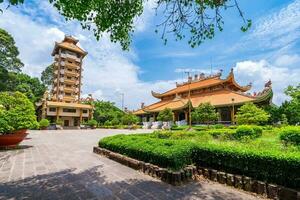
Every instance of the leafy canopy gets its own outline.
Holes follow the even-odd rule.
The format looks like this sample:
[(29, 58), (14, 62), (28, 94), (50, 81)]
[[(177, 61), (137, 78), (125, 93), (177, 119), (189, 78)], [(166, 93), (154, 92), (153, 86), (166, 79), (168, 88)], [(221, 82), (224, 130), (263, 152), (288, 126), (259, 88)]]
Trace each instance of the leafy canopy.
[(289, 101), (284, 102), (281, 106), (282, 113), (286, 115), (287, 119), (289, 124), (300, 124), (300, 84), (296, 85), (298, 86), (288, 86), (286, 90), (285, 89), (285, 94), (291, 97), (291, 100)]
[(169, 108), (165, 108), (165, 109), (159, 112), (157, 119), (160, 121), (169, 122), (169, 121), (173, 121), (173, 113), (171, 109)]
[(137, 116), (131, 113), (125, 113), (127, 114), (123, 115), (122, 120), (123, 125), (132, 125), (138, 123), (139, 120)]
[(8, 32), (3, 29), (0, 28), (0, 66), (9, 71), (14, 71), (19, 72), (24, 65), (18, 57), (19, 56), (19, 52), (17, 47), (15, 46), (15, 42), (13, 38)]
[(51, 86), (53, 81), (53, 64), (52, 64), (48, 66), (47, 66), (43, 72), (42, 70), (41, 76), (41, 80), (43, 84), (47, 86)]
[(259, 108), (251, 102), (252, 103), (247, 103), (240, 107), (238, 111), (236, 116), (236, 120), (238, 124), (263, 124), (267, 122), (270, 116), (267, 112), (260, 108)]
[[(239, 6), (237, 0), (159, 0), (155, 2), (156, 4), (156, 15), (161, 16), (163, 20), (157, 26), (156, 33), (161, 32), (161, 37), (165, 44), (167, 43), (167, 35), (170, 34), (174, 36), (176, 40), (181, 40), (188, 37), (188, 42), (191, 47), (195, 47), (199, 45), (207, 39), (212, 39), (215, 35), (216, 30), (222, 31), (224, 24), (222, 15), (225, 10), (232, 8), (236, 9), (243, 23), (241, 31), (246, 32), (251, 26), (251, 20), (244, 19), (244, 15)], [(81, 24), (83, 29), (91, 30), (94, 34), (97, 41), (106, 33), (110, 36), (110, 40), (115, 43), (119, 42), (124, 50), (128, 50), (135, 27), (135, 20), (142, 14), (144, 9), (143, 5), (148, 0), (125, 0), (121, 1), (109, 0), (91, 0), (87, 1), (77, 0), (49, 0), (58, 11), (62, 15), (68, 20), (78, 20)], [(24, 2), (24, 0), (8, 0), (10, 5), (16, 5)]]
[(208, 123), (214, 121), (216, 121), (218, 118), (218, 114), (215, 110), (214, 106), (209, 103), (201, 103), (198, 107), (194, 109), (195, 110), (191, 113), (192, 119), (192, 121), (198, 123)]
[[(22, 73), (10, 72), (9, 72), (4, 68), (0, 66), (0, 78), (1, 76), (0, 83), (0, 92), (7, 91), (18, 91), (23, 93), (34, 103), (40, 100), (42, 97), (46, 89), (46, 87), (42, 84), (38, 78), (33, 78), (28, 75)], [(1, 78), (4, 77), (4, 79)]]
[(124, 112), (115, 106), (114, 103), (106, 101), (100, 101), (98, 100), (93, 103), (95, 111), (94, 109), (94, 112), (93, 117), (98, 123), (102, 125), (107, 121), (109, 122), (114, 121), (115, 124), (117, 122), (115, 121), (120, 121), (120, 120), (124, 114)]

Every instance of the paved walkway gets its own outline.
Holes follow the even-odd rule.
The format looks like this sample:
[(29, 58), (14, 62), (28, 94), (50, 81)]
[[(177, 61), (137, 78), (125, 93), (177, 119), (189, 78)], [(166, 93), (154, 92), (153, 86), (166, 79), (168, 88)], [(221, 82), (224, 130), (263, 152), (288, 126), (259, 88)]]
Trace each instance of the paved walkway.
[(257, 199), (257, 197), (235, 189), (207, 181), (190, 183), (184, 186), (177, 187), (168, 185), (153, 178), (108, 159), (92, 153), (92, 147), (96, 145), (99, 139), (106, 136), (122, 133), (135, 133), (140, 131), (108, 130), (67, 130), (63, 131), (31, 131), (27, 140), (21, 143), (21, 149), (5, 151), (0, 151), (0, 199), (65, 199), (103, 199), (107, 200), (112, 199), (191, 199)]

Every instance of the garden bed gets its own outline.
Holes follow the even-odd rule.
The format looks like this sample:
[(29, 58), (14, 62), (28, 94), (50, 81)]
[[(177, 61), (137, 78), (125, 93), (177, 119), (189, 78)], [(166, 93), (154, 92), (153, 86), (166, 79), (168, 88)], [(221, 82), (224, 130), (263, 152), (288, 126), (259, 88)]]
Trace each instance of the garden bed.
[(241, 141), (225, 141), (221, 139), (215, 139), (208, 131), (192, 132), (158, 132), (151, 134), (120, 135), (104, 138), (99, 143), (99, 147), (107, 149), (138, 160), (156, 165), (170, 170), (177, 171), (189, 165), (194, 164), (198, 166), (216, 169), (224, 171), (228, 173), (237, 174), (250, 177), (257, 180), (280, 185), (296, 189), (300, 189), (300, 153), (298, 147), (285, 147), (280, 143), (278, 134), (274, 131), (264, 131), (263, 136), (255, 140)]

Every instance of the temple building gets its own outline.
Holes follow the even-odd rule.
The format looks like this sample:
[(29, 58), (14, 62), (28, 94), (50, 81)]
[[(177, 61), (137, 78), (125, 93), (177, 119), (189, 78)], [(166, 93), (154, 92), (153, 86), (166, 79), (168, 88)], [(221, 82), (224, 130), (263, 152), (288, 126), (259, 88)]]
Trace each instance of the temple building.
[(142, 122), (151, 122), (156, 121), (157, 114), (166, 108), (172, 109), (174, 121), (178, 122), (182, 121), (188, 122), (189, 118), (188, 108), (190, 104), (192, 108), (198, 107), (202, 103), (211, 103), (219, 114), (218, 123), (234, 123), (234, 117), (239, 107), (248, 102), (252, 102), (258, 105), (267, 105), (271, 103), (273, 94), (271, 85), (271, 81), (267, 82), (262, 92), (251, 94), (246, 92), (251, 89), (251, 84), (244, 86), (240, 86), (235, 80), (233, 71), (232, 69), (228, 76), (224, 79), (221, 78), (222, 72), (220, 72), (214, 75), (206, 76), (202, 73), (193, 77), (188, 77), (188, 81), (181, 84), (176, 84), (176, 88), (170, 90), (163, 93), (157, 93), (152, 91), (152, 95), (160, 101), (153, 104), (146, 106), (142, 103), (141, 108), (133, 113), (142, 118)]
[[(81, 95), (82, 65), (83, 59), (88, 53), (78, 46), (78, 40), (70, 36), (66, 36), (62, 42), (56, 42), (53, 50), (52, 55), (54, 57), (53, 70), (53, 81), (52, 88), (50, 92), (45, 93), (42, 105), (42, 118), (46, 118), (53, 122), (55, 122), (59, 120), (63, 122), (63, 127), (75, 127), (79, 126), (82, 122), (88, 120), (92, 118), (93, 108), (91, 105), (86, 104), (82, 103)], [(88, 100), (92, 100), (91, 96)]]

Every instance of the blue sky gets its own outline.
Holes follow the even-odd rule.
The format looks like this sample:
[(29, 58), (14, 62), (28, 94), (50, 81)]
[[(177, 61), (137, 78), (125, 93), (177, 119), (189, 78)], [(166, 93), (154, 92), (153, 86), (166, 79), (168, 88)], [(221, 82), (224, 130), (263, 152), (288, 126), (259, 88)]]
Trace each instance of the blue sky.
[(44, 1), (26, 1), (24, 5), (17, 8), (12, 7), (5, 11), (0, 18), (0, 27), (5, 29), (13, 35), (20, 50), (20, 56), (25, 64), (23, 71), (33, 76), (39, 77), (42, 70), (52, 62), (51, 52), (55, 41), (60, 41), (65, 34), (71, 34), (78, 38), (82, 47), (89, 52), (84, 62), (83, 94), (92, 93), (96, 98), (113, 101), (119, 106), (121, 105), (121, 93), (125, 93), (125, 105), (131, 109), (137, 109), (142, 101), (148, 104), (156, 101), (151, 95), (151, 90), (162, 92), (175, 86), (176, 81), (182, 81), (183, 75), (183, 70), (200, 71), (210, 73), (211, 65), (213, 70), (224, 69), (224, 77), (233, 68), (238, 82), (243, 85), (253, 82), (253, 88), (251, 92), (262, 90), (265, 82), (271, 79), (273, 83), (274, 97), (274, 103), (279, 104), (287, 98), (283, 93), (283, 89), (289, 84), (294, 85), (300, 82), (300, 71), (299, 67), (300, 61), (300, 0), (290, 1), (277, 0), (269, 1), (256, 0), (252, 1), (240, 0), (240, 7), (244, 11), (245, 17), (253, 21), (253, 25), (247, 33), (240, 32), (242, 21), (235, 9), (230, 9), (223, 13), (225, 23), (223, 32), (217, 32), (214, 38), (193, 49), (185, 41), (175, 42), (171, 34), (168, 38), (168, 44), (164, 45), (159, 34), (154, 33), (155, 27), (162, 19), (153, 12), (154, 1), (149, 0), (145, 5), (145, 12), (135, 23), (136, 27), (130, 52), (122, 52), (119, 45), (110, 43), (106, 33), (100, 41), (96, 41), (90, 32), (82, 30), (78, 22), (74, 21), (66, 22), (48, 2)]

